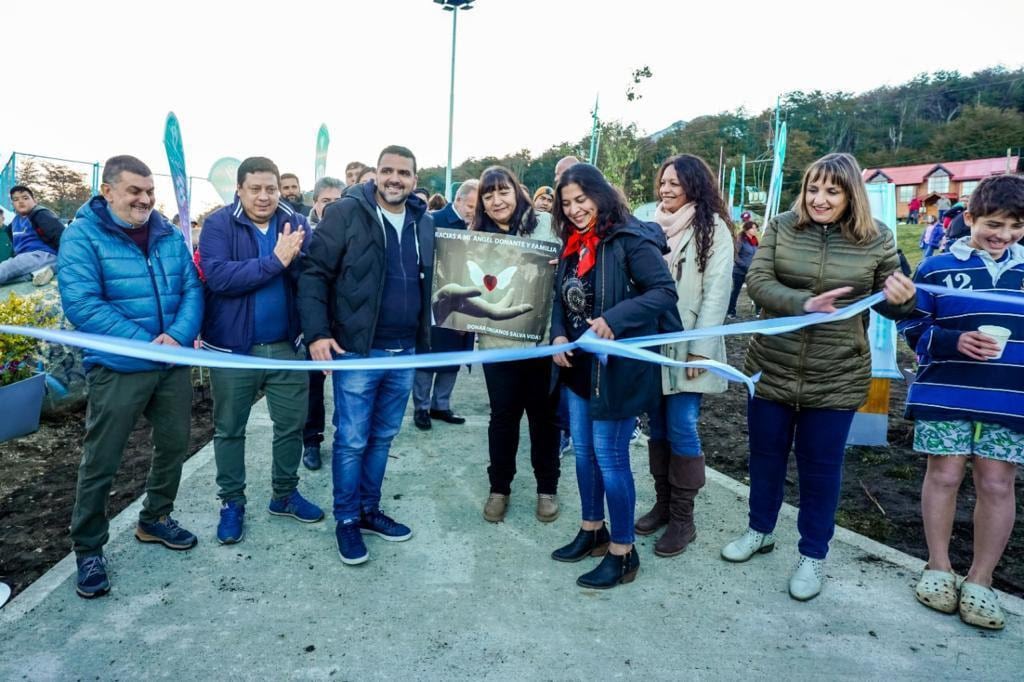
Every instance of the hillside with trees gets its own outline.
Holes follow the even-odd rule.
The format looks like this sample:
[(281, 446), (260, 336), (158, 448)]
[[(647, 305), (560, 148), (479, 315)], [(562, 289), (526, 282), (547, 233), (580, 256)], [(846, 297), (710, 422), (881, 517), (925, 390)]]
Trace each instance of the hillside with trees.
[[(863, 167), (901, 165), (1000, 156), (1024, 147), (1024, 70), (993, 67), (967, 76), (951, 70), (922, 75), (895, 87), (886, 86), (862, 93), (790, 91), (781, 97), (781, 118), (787, 122), (788, 136), (782, 205), (789, 205), (804, 166), (829, 151), (854, 153)], [(767, 188), (775, 110), (769, 109), (755, 114), (739, 109), (677, 123), (651, 136), (642, 133), (633, 122), (603, 121), (597, 165), (625, 191), (632, 204), (654, 200), (654, 176), (660, 162), (672, 154), (685, 152), (700, 155), (717, 171), (720, 150), (724, 157), (725, 176), (747, 156), (747, 189)], [(577, 141), (555, 145), (534, 158), (526, 149), (504, 157), (470, 158), (452, 170), (455, 182), (477, 176), (490, 164), (510, 166), (530, 188), (551, 183), (556, 159), (571, 153), (585, 160), (590, 147), (590, 134)], [(420, 183), (441, 192), (444, 184), (444, 167), (434, 167), (421, 169)], [(636, 89), (643, 78), (656, 77), (645, 67), (624, 94), (629, 101), (639, 96)], [(769, 162), (748, 164), (759, 159)]]

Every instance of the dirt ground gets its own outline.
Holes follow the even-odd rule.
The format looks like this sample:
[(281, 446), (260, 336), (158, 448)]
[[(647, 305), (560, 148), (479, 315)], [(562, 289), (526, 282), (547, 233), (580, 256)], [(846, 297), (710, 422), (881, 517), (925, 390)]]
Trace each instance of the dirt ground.
[[(902, 417), (908, 385), (902, 381), (892, 381), (888, 438), (890, 447), (852, 447), (847, 450), (840, 507), (837, 517), (838, 524), (914, 556), (926, 559), (927, 553), (920, 513), (920, 489), (926, 466), (926, 458), (912, 450), (913, 423)], [(709, 467), (749, 484), (747, 464), (746, 392), (742, 387), (733, 384), (725, 394), (706, 396), (702, 406), (701, 435)], [(972, 514), (975, 498), (974, 487), (968, 472), (960, 491), (950, 550), (952, 563), (959, 574), (965, 574), (971, 562), (973, 529)], [(995, 586), (1009, 593), (1024, 597), (1024, 523), (1018, 522), (995, 575)], [(741, 368), (749, 336), (732, 336), (726, 338), (729, 363)], [(799, 504), (795, 460), (791, 457), (786, 489), (786, 502)], [(898, 350), (899, 367), (914, 368), (914, 355), (901, 340)], [(752, 318), (749, 301), (743, 293), (737, 308), (742, 317)], [(1018, 485), (1017, 518), (1024, 516), (1024, 502)], [(1018, 469), (1018, 484), (1022, 477)]]
[[(9, 584), (16, 595), (71, 551), (68, 527), (73, 504), (84, 429), (84, 410), (42, 420), (39, 431), (29, 436), (0, 444), (0, 554), (0, 580)], [(108, 514), (111, 518), (129, 505), (143, 493), (152, 450), (151, 428), (141, 417), (132, 434), (109, 497)], [(199, 387), (194, 393), (190, 456), (202, 448), (213, 436), (212, 403), (207, 388)]]

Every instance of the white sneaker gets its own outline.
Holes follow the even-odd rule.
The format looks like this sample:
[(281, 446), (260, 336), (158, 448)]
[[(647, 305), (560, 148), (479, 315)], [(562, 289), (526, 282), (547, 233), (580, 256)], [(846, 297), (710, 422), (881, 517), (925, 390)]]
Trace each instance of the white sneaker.
[(729, 543), (721, 551), (722, 558), (731, 562), (744, 562), (748, 560), (756, 553), (766, 554), (774, 550), (775, 540), (773, 533), (764, 534), (748, 528), (743, 535)]
[(559, 459), (563, 458), (566, 454), (572, 450), (572, 442), (570, 434), (568, 430), (562, 431), (561, 430), (559, 452)]
[(32, 273), (32, 282), (34, 286), (42, 286), (50, 282), (54, 276), (54, 272), (51, 266), (47, 266)]
[(791, 597), (797, 600), (806, 601), (815, 597), (821, 592), (825, 576), (823, 566), (825, 561), (814, 559), (801, 555), (800, 560), (789, 582), (789, 592)]
[(640, 418), (636, 418), (635, 424), (633, 432), (630, 439), (630, 443), (633, 444), (639, 442), (643, 434), (642, 428), (642, 424)]

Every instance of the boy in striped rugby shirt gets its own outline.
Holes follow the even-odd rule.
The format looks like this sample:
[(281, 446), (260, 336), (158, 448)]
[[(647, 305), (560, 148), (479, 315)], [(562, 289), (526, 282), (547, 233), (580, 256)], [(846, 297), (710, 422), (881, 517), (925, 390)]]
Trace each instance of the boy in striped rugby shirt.
[[(958, 610), (963, 621), (983, 628), (1002, 629), (1006, 620), (991, 586), (993, 572), (1006, 547), (1014, 523), (1016, 507), (1014, 492), (1016, 467), (1024, 462), (1024, 247), (1019, 243), (1024, 234), (1024, 177), (1006, 175), (987, 178), (976, 187), (965, 216), (972, 233), (953, 243), (948, 252), (923, 261), (914, 278), (917, 283), (1018, 296), (1021, 304), (997, 302), (918, 291), (917, 315), (897, 325), (918, 356), (919, 371), (907, 397), (907, 417), (915, 420), (914, 449), (928, 455), (927, 471), (922, 489), (922, 512), (929, 559), (916, 590), (917, 599), (927, 606), (950, 614)], [(957, 494), (970, 457), (977, 497), (974, 513), (974, 560), (963, 582), (952, 570), (948, 554)], [(997, 340), (978, 329), (986, 324), (1010, 330), (1010, 337), (1001, 354)]]

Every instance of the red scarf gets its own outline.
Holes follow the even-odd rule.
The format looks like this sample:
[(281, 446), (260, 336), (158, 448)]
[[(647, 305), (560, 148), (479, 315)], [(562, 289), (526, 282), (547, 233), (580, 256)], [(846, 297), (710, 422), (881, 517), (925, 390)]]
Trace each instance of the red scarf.
[(593, 267), (596, 261), (596, 250), (600, 239), (596, 232), (596, 217), (590, 221), (585, 232), (575, 228), (570, 235), (562, 255), (563, 259), (574, 254), (579, 254), (579, 262), (577, 268), (577, 276), (582, 277)]
[(747, 232), (743, 232), (743, 237), (747, 242), (754, 246), (759, 246), (759, 242), (758, 237), (754, 235)]

